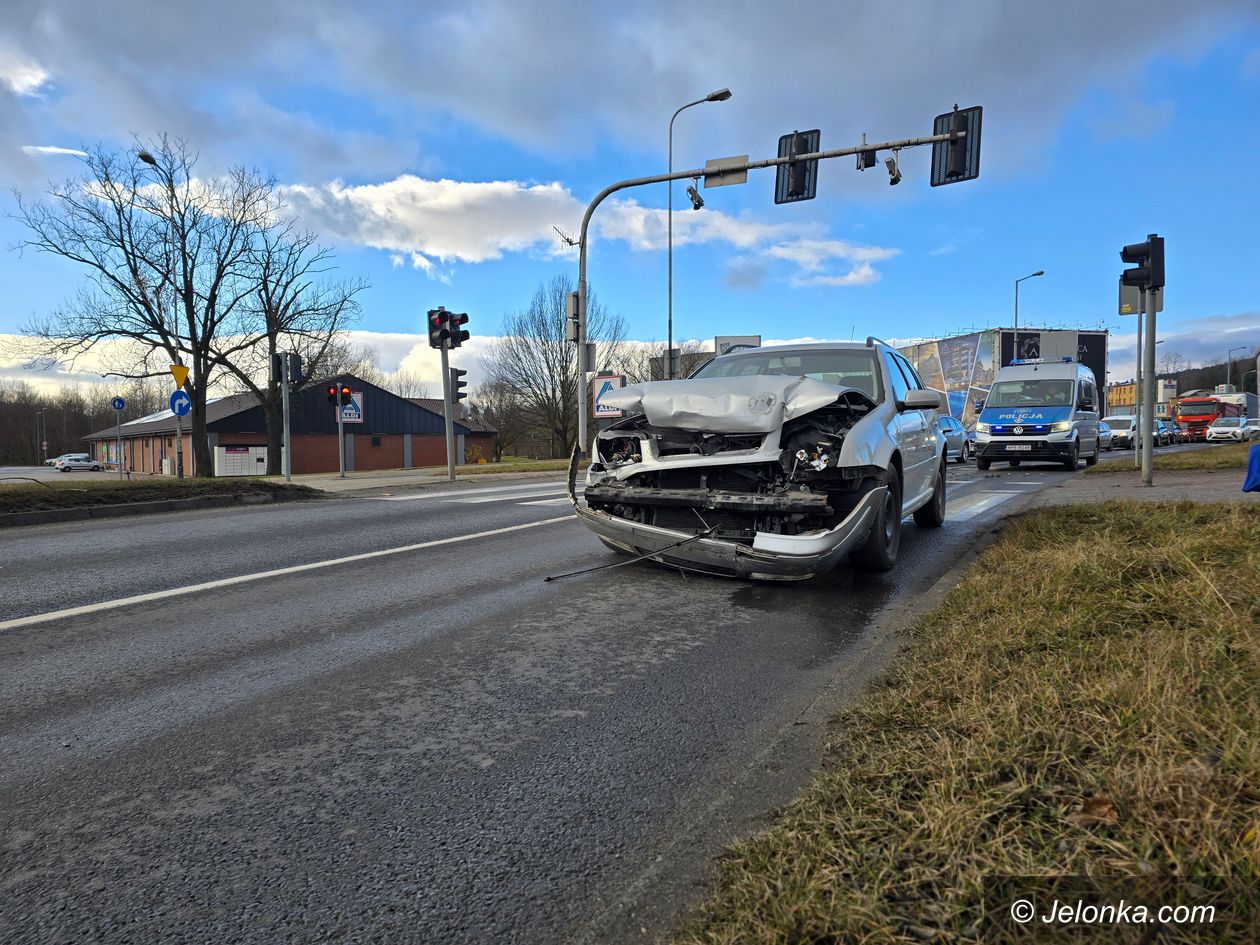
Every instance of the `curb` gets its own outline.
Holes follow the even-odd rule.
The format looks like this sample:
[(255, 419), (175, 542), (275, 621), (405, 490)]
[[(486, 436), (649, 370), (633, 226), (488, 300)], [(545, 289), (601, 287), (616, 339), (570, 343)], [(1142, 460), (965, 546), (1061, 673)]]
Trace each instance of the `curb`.
[(0, 514), (0, 529), (19, 526), (74, 521), (114, 518), (156, 513), (227, 507), (234, 505), (258, 505), (293, 500), (290, 498), (264, 494), (233, 494), (223, 495), (196, 496), (190, 498), (41, 510)]

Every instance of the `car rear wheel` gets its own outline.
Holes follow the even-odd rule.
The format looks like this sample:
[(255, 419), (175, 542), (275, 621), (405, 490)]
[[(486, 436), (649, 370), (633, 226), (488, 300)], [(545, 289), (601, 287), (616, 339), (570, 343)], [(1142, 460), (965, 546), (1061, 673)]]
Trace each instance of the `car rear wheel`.
[(961, 464), (966, 464), (969, 460), (969, 445), (968, 441), (964, 440), (960, 453), (958, 461)]
[(94, 465), (91, 467), (91, 471), (95, 472), (99, 472), (102, 468), (98, 465)]
[(942, 459), (932, 497), (929, 502), (922, 506), (913, 513), (914, 521), (921, 527), (939, 527), (945, 522), (946, 498), (946, 468), (944, 459)]
[(859, 569), (869, 571), (887, 571), (894, 566), (898, 554), (902, 512), (901, 479), (895, 465), (888, 468), (884, 500), (879, 506), (866, 541), (851, 554), (851, 562)]

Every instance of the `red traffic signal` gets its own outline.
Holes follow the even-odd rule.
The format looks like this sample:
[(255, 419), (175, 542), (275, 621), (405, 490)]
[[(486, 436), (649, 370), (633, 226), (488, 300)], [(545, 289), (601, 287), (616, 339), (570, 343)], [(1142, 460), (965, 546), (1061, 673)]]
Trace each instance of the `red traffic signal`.
[(444, 343), (450, 336), (449, 320), (452, 314), (440, 307), (427, 313), (427, 318), (429, 338), (429, 343), (432, 348), (439, 349), (444, 347)]
[(330, 384), (327, 389), (328, 401), (330, 404), (336, 406), (338, 402), (338, 387), (334, 384)]

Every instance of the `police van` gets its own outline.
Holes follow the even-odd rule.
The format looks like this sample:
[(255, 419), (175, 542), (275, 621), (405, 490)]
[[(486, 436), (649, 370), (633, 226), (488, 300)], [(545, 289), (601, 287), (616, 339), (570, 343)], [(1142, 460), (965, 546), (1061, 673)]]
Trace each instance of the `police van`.
[(1058, 359), (1018, 359), (997, 372), (975, 427), (975, 441), (978, 469), (987, 470), (996, 459), (1017, 468), (1023, 460), (1060, 462), (1065, 469), (1074, 470), (1082, 456), (1090, 467), (1099, 460), (1098, 424), (1100, 404), (1096, 380), (1090, 369), (1068, 357)]

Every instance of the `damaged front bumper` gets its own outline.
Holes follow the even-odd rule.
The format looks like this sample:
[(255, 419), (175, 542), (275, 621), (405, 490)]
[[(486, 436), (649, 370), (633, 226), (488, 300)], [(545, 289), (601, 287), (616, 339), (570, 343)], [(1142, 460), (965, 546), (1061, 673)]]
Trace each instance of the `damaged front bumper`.
[[(577, 498), (576, 489), (578, 458), (576, 450), (569, 469), (568, 492), (576, 514), (608, 547), (634, 555), (647, 556), (660, 563), (702, 573), (730, 577), (786, 581), (805, 580), (826, 572), (842, 560), (851, 550), (865, 540), (884, 498), (885, 486), (873, 486), (834, 528), (795, 535), (758, 532), (749, 544), (637, 522), (589, 507)], [(701, 502), (677, 489), (678, 496), (655, 496), (656, 501), (676, 499), (678, 506), (719, 510), (737, 504), (768, 502), (770, 497), (711, 495)], [(697, 513), (700, 525), (704, 520), (702, 513)]]

